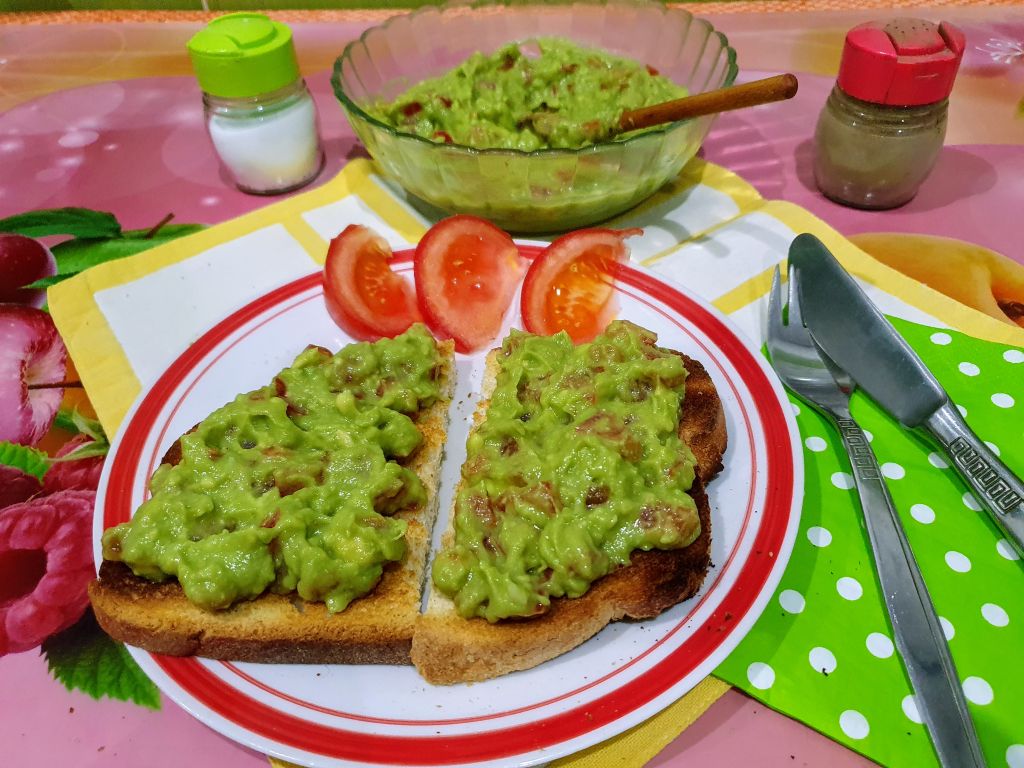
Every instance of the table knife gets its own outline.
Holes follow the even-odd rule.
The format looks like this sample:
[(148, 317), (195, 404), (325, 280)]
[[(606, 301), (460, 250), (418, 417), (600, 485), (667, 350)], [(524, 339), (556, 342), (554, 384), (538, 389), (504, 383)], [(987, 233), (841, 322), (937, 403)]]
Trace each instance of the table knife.
[(938, 381), (825, 246), (811, 234), (801, 234), (792, 242), (788, 259), (801, 272), (800, 299), (804, 321), (816, 343), (872, 397), (878, 404), (907, 428), (922, 428), (931, 433), (987, 513), (1019, 552), (1024, 555), (1024, 484), (969, 427)]

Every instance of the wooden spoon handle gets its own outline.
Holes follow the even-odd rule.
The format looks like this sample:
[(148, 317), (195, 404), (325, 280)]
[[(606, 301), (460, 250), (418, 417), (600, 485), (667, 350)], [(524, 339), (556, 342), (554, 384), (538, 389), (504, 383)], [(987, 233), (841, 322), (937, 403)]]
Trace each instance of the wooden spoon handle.
[(798, 80), (793, 74), (783, 74), (736, 86), (732, 86), (650, 106), (623, 112), (620, 118), (620, 131), (627, 131), (699, 116), (744, 108), (791, 98), (797, 93)]

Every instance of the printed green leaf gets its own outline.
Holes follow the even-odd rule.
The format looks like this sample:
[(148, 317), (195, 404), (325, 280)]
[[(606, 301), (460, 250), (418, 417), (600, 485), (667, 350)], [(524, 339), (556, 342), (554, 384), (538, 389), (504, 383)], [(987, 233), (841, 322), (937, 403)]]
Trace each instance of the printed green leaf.
[(118, 238), (86, 238), (71, 240), (57, 245), (52, 250), (57, 261), (59, 274), (55, 282), (96, 265), (134, 255), (204, 229), (203, 225), (193, 224), (172, 225), (168, 224), (159, 228), (158, 233), (151, 237), (146, 236), (152, 229), (128, 231)]
[(109, 451), (109, 441), (102, 426), (99, 421), (86, 417), (77, 410), (60, 409), (55, 417), (54, 425), (66, 431), (76, 434), (83, 434), (91, 438), (91, 442), (84, 443), (65, 456), (49, 459), (53, 463), (78, 460), (98, 456), (105, 456)]
[(41, 237), (55, 235), (67, 235), (80, 238), (105, 238), (116, 237), (121, 234), (121, 227), (113, 214), (81, 208), (70, 208), (64, 208), (25, 212), (0, 220), (0, 232), (8, 232), (33, 237)]
[(59, 244), (52, 249), (57, 262), (59, 275), (65, 275), (76, 273), (100, 264), (134, 255), (175, 239), (157, 236), (152, 238), (76, 239)]
[(69, 690), (80, 690), (97, 700), (104, 697), (130, 702), (158, 711), (161, 706), (159, 691), (136, 664), (123, 645), (114, 641), (100, 629), (91, 610), (87, 610), (81, 620), (70, 628), (46, 640), (42, 647), (51, 675)]
[(17, 468), (41, 481), (50, 465), (50, 460), (45, 452), (23, 445), (0, 441), (0, 464)]
[(49, 276), (38, 280), (23, 287), (30, 289), (44, 289), (61, 282), (77, 274), (76, 272), (62, 274)]
[(108, 443), (108, 438), (100, 422), (97, 420), (89, 418), (80, 413), (76, 408), (70, 412), (70, 418), (72, 423), (75, 427), (76, 431), (87, 435), (97, 442)]
[(104, 441), (93, 441), (84, 444), (76, 448), (66, 455), (51, 459), (54, 463), (74, 461), (99, 456), (106, 456), (109, 451), (110, 445)]
[(78, 426), (75, 419), (78, 411), (61, 408), (57, 413), (55, 417), (54, 426), (71, 433), (76, 434), (81, 431)]

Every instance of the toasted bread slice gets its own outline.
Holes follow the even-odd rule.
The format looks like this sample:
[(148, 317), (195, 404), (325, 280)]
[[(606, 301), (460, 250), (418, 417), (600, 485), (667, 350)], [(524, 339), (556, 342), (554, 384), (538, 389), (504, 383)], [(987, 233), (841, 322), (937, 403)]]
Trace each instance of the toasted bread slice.
[[(702, 532), (692, 544), (680, 550), (634, 552), (630, 564), (600, 579), (582, 597), (553, 599), (548, 612), (537, 618), (506, 620), (491, 624), (483, 618), (461, 618), (451, 600), (432, 588), (426, 610), (417, 622), (412, 645), (412, 662), (424, 678), (435, 685), (480, 681), (512, 672), (532, 668), (581, 644), (611, 622), (625, 618), (638, 619), (651, 618), (698, 592), (710, 563), (711, 520), (709, 503), (703, 487), (722, 469), (722, 459), (728, 440), (721, 401), (710, 377), (700, 363), (682, 355), (688, 372), (680, 422), (680, 435), (691, 448), (697, 460), (696, 478), (691, 492), (698, 509)], [(488, 396), (495, 389), (498, 367), (496, 351), (488, 357), (481, 398), (474, 419), (478, 425), (485, 418)], [(453, 534), (454, 503), (443, 540), (450, 541)]]
[(191, 655), (252, 662), (307, 663), (408, 664), (413, 627), (420, 608), (425, 567), (438, 506), (437, 494), (455, 373), (452, 342), (439, 344), (444, 362), (440, 380), (441, 397), (415, 419), (425, 440), (407, 464), (424, 483), (428, 499), (422, 508), (396, 513), (408, 522), (406, 554), (400, 562), (388, 564), (379, 583), (369, 594), (356, 600), (340, 613), (330, 614), (323, 603), (306, 602), (295, 595), (267, 594), (220, 611), (207, 611), (190, 602), (176, 581), (156, 583), (134, 575), (124, 563), (103, 561), (98, 579), (89, 586), (90, 600), (101, 627), (115, 639), (154, 652), (176, 656)]

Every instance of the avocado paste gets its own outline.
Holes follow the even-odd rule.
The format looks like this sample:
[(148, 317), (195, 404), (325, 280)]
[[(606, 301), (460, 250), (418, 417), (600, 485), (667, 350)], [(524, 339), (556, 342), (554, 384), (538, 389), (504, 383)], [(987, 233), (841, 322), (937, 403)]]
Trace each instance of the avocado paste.
[(497, 382), (484, 421), (469, 439), (455, 511), (454, 539), (436, 558), (431, 571), (435, 587), (453, 599), (462, 617), (479, 616), (491, 621), (546, 612), (552, 598), (584, 595), (593, 581), (628, 563), (633, 550), (674, 549), (690, 545), (701, 532), (696, 505), (688, 493), (694, 479), (695, 459), (677, 433), (687, 373), (681, 356), (656, 346), (656, 335), (630, 323), (616, 320), (595, 341), (574, 347), (565, 332), (547, 338), (514, 331), (503, 343)]
[(559, 38), (540, 38), (529, 43), (513, 43), (488, 56), (476, 52), (459, 66), (443, 75), (421, 82), (391, 101), (368, 106), (367, 112), (385, 124), (436, 142), (462, 144), (478, 149), (499, 148), (527, 151), (549, 148), (575, 149), (612, 138), (622, 111), (687, 96), (687, 90), (640, 63), (598, 50), (585, 48)]
[(190, 601), (206, 609), (221, 609), (269, 590), (278, 593), (297, 592), (304, 600), (325, 602), (329, 612), (342, 611), (352, 600), (369, 592), (381, 577), (384, 564), (404, 557), (406, 523), (392, 514), (424, 504), (425, 490), (415, 474), (395, 461), (411, 456), (421, 443), (421, 433), (410, 417), (438, 399), (441, 358), (434, 339), (421, 324), (394, 339), (349, 345), (334, 355), (320, 347), (308, 347), (267, 386), (239, 396), (210, 415), (180, 440), (180, 461), (160, 465), (150, 480), (151, 498), (140, 506), (131, 521), (107, 530), (102, 538), (104, 559), (123, 561), (139, 576), (158, 581), (176, 577)]

